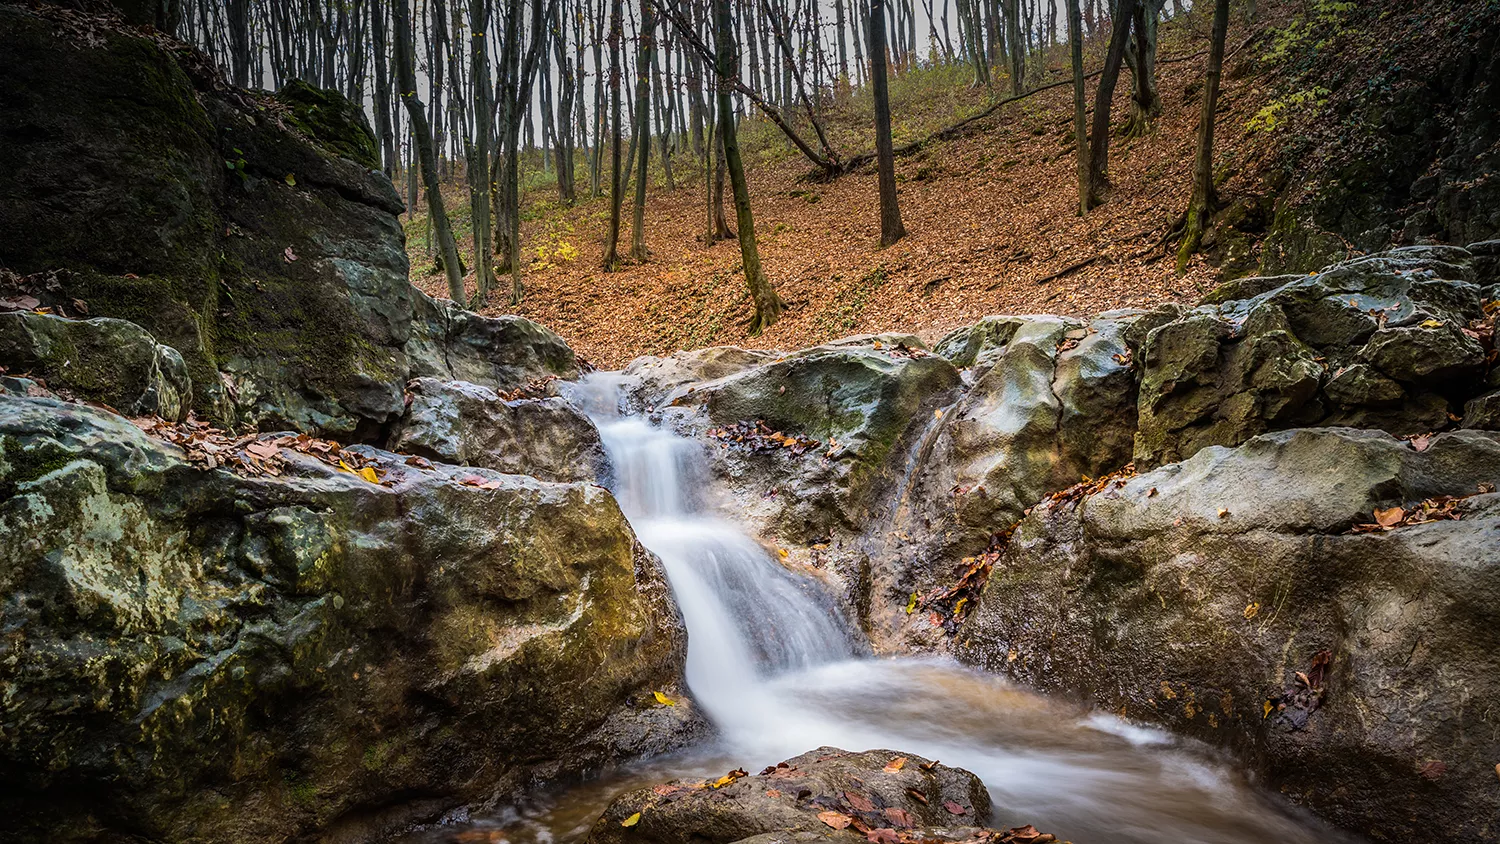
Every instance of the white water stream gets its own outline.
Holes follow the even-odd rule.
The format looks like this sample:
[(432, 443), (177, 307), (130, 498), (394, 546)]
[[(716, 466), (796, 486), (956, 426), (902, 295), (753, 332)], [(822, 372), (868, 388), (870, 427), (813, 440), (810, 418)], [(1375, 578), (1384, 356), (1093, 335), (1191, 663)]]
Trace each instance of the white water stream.
[(611, 798), (624, 790), (677, 777), (717, 776), (736, 766), (752, 771), (825, 744), (853, 750), (884, 748), (913, 753), (971, 770), (983, 779), (995, 800), (994, 826), (1033, 824), (1075, 844), (1269, 844), (1324, 844), (1353, 841), (1257, 790), (1227, 762), (1200, 745), (1103, 714), (1056, 702), (1002, 680), (938, 659), (876, 659), (816, 583), (791, 573), (725, 515), (713, 513), (712, 481), (702, 446), (635, 417), (616, 415), (618, 375), (587, 378), (575, 398), (594, 415), (613, 467), (613, 489), (642, 543), (662, 559), (688, 629), (687, 679), (694, 700), (717, 726), (718, 740), (684, 753), (656, 759), (475, 822), (465, 830), (515, 842), (561, 844), (579, 841)]

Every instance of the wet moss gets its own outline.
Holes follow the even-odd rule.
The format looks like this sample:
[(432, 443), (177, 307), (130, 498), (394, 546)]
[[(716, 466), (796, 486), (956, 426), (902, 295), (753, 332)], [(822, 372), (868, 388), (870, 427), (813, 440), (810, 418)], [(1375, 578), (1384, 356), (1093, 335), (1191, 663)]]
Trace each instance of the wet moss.
[(11, 498), (17, 493), (20, 485), (36, 480), (62, 468), (72, 462), (72, 457), (59, 447), (41, 443), (28, 450), (17, 438), (4, 437), (0, 450), (4, 460), (0, 464), (0, 500)]
[(338, 92), (315, 87), (301, 80), (292, 80), (275, 94), (276, 99), (289, 108), (288, 121), (300, 131), (334, 154), (354, 161), (370, 169), (380, 169), (379, 152), (372, 132), (361, 110)]

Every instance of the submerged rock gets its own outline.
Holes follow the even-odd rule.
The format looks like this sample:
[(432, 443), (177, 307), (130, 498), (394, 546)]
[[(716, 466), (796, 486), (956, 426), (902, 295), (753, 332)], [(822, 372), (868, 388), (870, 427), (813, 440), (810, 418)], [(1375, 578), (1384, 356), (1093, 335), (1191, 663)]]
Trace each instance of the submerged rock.
[[(315, 833), (368, 839), (391, 825), (432, 816), (451, 806), (505, 797), (536, 780), (552, 780), (676, 744), (697, 721), (680, 688), (686, 637), (658, 561), (638, 544), (610, 494), (591, 484), (556, 484), (477, 468), (409, 465), (404, 457), (361, 446), (344, 457), (370, 466), (380, 484), (285, 447), (282, 475), (249, 477), (191, 466), (180, 450), (103, 411), (46, 399), (2, 395), (0, 401), (0, 594), (5, 622), (0, 641), (0, 807), (9, 830), (24, 840), (73, 841), (126, 835), (157, 840), (282, 841)], [(655, 691), (668, 693), (677, 705), (656, 702)]]
[[(616, 798), (595, 824), (586, 844), (723, 844), (775, 833), (758, 841), (826, 840), (855, 841), (913, 841), (923, 829), (947, 829), (960, 838), (979, 837), (973, 828), (988, 824), (992, 810), (989, 794), (977, 776), (965, 770), (888, 750), (870, 750), (860, 754), (826, 746), (782, 762), (751, 777), (737, 770), (716, 781), (678, 781), (626, 793)], [(781, 838), (793, 834), (807, 837)]]
[[(1190, 459), (1129, 479), (1072, 504), (1039, 507), (1021, 524), (990, 575), (979, 606), (962, 627), (955, 647), (961, 659), (1049, 691), (1064, 693), (1237, 750), (1274, 788), (1338, 823), (1386, 839), (1489, 840), (1489, 821), (1500, 809), (1493, 713), (1476, 702), (1500, 697), (1500, 614), (1500, 437), (1471, 431), (1442, 434), (1415, 447), (1380, 432), (1316, 428), (1262, 435), (1235, 449), (1207, 447)], [(1441, 496), (1472, 496), (1454, 504)]]

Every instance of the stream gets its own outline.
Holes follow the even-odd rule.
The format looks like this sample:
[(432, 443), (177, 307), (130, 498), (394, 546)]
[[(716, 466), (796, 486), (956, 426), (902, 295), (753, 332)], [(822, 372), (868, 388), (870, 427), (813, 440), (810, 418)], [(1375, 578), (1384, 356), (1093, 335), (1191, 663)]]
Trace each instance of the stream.
[(1002, 828), (1030, 823), (1074, 844), (1131, 844), (1169, 841), (1178, 844), (1304, 844), (1358, 841), (1255, 787), (1229, 759), (1204, 745), (1040, 695), (1015, 684), (938, 658), (877, 658), (818, 585), (787, 570), (732, 520), (712, 508), (713, 480), (701, 445), (636, 417), (617, 415), (618, 377), (603, 373), (584, 379), (573, 397), (595, 418), (613, 468), (613, 490), (642, 543), (661, 558), (690, 633), (686, 677), (695, 701), (718, 729), (715, 739), (685, 751), (636, 763), (583, 784), (547, 793), (489, 816), (428, 828), (401, 839), (406, 842), (507, 841), (517, 844), (572, 844), (580, 841), (612, 798), (623, 791), (672, 779), (716, 777), (737, 766), (752, 771), (826, 744), (857, 751), (880, 748), (912, 753), (972, 771), (987, 784), (996, 808), (991, 826)]

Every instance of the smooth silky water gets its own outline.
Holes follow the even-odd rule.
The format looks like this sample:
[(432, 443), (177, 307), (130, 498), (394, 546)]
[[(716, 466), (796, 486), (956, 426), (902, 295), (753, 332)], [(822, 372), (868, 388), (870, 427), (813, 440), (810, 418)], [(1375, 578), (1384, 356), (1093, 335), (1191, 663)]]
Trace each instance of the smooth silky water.
[(568, 844), (580, 841), (612, 798), (621, 792), (673, 778), (714, 778), (737, 766), (752, 771), (825, 744), (858, 751), (882, 747), (917, 754), (972, 771), (987, 783), (997, 809), (992, 824), (1000, 828), (1028, 823), (1077, 844), (1127, 844), (1170, 841), (1176, 844), (1303, 844), (1358, 841), (1255, 789), (1231, 763), (1198, 743), (1053, 700), (1003, 680), (936, 658), (874, 658), (829, 597), (812, 580), (791, 573), (726, 516), (713, 512), (711, 479), (702, 445), (617, 411), (619, 375), (598, 373), (578, 385), (573, 398), (594, 417), (613, 467), (612, 488), (642, 543), (661, 558), (689, 631), (686, 679), (696, 702), (717, 727), (717, 738), (700, 746), (612, 771), (593, 781), (545, 794), (487, 817), (422, 830), (406, 841), (510, 841), (519, 844)]

